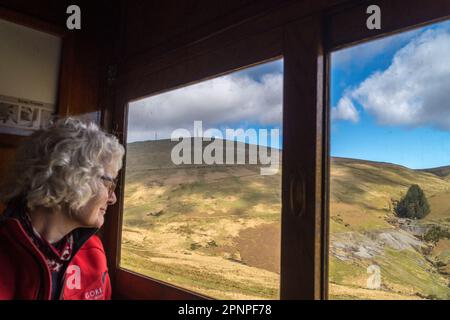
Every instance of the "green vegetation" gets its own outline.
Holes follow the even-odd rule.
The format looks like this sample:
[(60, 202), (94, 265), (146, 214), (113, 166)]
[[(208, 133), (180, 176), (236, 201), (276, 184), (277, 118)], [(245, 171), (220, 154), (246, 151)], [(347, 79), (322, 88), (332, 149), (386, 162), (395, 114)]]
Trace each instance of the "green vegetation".
[(424, 234), (423, 238), (425, 241), (434, 243), (435, 244), (441, 239), (450, 239), (450, 232), (446, 229), (443, 228), (439, 226), (434, 225)]
[[(448, 177), (418, 170), (413, 170), (397, 165), (352, 159), (333, 158), (331, 169), (331, 185), (330, 214), (331, 218), (330, 292), (331, 299), (448, 299), (450, 294), (448, 256), (450, 249), (445, 235), (450, 214), (450, 185)], [(406, 198), (416, 200), (416, 207), (422, 208), (411, 212), (428, 213), (424, 218), (401, 221), (396, 211), (396, 205)], [(378, 290), (367, 289), (365, 282), (369, 276), (363, 268), (371, 263), (380, 267), (381, 286)], [(353, 269), (360, 267), (359, 272)]]
[(425, 217), (430, 212), (430, 208), (424, 192), (417, 184), (413, 184), (409, 189), (405, 197), (403, 198), (396, 204), (395, 211), (399, 217), (404, 218), (417, 219), (421, 219)]
[(385, 251), (386, 255), (382, 261), (382, 270), (381, 274), (387, 286), (394, 290), (400, 289), (404, 292), (424, 298), (430, 298), (434, 297), (438, 299), (443, 299), (445, 300), (450, 298), (450, 291), (447, 285), (445, 277), (441, 275), (425, 257), (418, 252), (410, 250), (395, 250), (388, 248)]
[(208, 296), (213, 291), (215, 298), (226, 299), (230, 299), (230, 293), (237, 292), (246, 297), (252, 297), (255, 299), (278, 299), (278, 290), (276, 286), (265, 286), (253, 281), (242, 282), (240, 281), (234, 281), (218, 273), (211, 272), (187, 265), (173, 265), (146, 260), (140, 253), (136, 254), (130, 250), (126, 250), (127, 253), (121, 261), (121, 267), (137, 272), (156, 279), (168, 282), (193, 291), (202, 293)]
[[(281, 172), (272, 176), (260, 176), (258, 165), (210, 166), (187, 166), (175, 167), (170, 164), (170, 141), (132, 143), (128, 150), (122, 239), (121, 266), (159, 280), (216, 298), (233, 299), (277, 299), (279, 295), (280, 230), (281, 214)], [(450, 245), (448, 234), (450, 226), (450, 180), (443, 170), (415, 170), (392, 164), (332, 157), (330, 197), (330, 298), (337, 299), (449, 299)], [(380, 267), (381, 285), (378, 289), (367, 289), (368, 267), (373, 265)], [(414, 219), (400, 219), (392, 199), (412, 210), (404, 216)]]

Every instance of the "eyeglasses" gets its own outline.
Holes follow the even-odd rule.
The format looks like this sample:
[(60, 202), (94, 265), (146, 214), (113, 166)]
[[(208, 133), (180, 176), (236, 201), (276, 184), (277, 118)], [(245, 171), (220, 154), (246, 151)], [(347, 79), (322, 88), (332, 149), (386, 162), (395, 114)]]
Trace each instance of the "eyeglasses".
[(115, 179), (112, 178), (107, 176), (102, 176), (101, 175), (100, 180), (101, 178), (105, 186), (108, 190), (108, 196), (111, 197), (115, 190), (117, 183), (117, 178)]

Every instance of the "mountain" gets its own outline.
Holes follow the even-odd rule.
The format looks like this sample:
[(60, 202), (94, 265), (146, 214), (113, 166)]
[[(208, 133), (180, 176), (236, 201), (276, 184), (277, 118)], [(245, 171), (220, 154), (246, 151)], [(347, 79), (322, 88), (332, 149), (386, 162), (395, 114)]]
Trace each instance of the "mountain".
[(442, 166), (440, 167), (424, 169), (420, 169), (416, 171), (419, 171), (428, 172), (436, 175), (442, 177), (447, 177), (450, 173), (450, 166)]
[[(199, 138), (185, 138), (186, 143), (185, 146), (190, 146), (190, 151), (186, 150), (187, 158), (190, 159), (190, 163), (175, 164), (171, 158), (172, 150), (176, 150), (175, 155), (183, 156), (185, 154), (176, 149), (177, 145), (182, 146), (180, 142), (167, 139), (152, 141), (135, 142), (127, 144), (127, 166), (128, 170), (146, 170), (166, 168), (180, 168), (204, 166), (206, 162), (201, 159), (201, 163), (195, 163), (195, 145), (202, 146), (199, 149), (201, 156), (205, 152), (216, 158), (215, 152), (206, 148), (212, 148), (214, 144), (218, 146), (217, 149), (222, 151), (222, 156), (217, 155), (217, 159), (222, 161), (224, 165), (231, 159), (231, 165), (236, 165), (238, 162), (237, 150), (245, 154), (245, 158), (242, 158), (245, 164), (251, 164), (250, 160), (255, 159), (257, 165), (262, 165), (260, 155), (267, 155), (269, 158), (272, 154), (272, 147), (270, 148), (239, 142), (230, 143), (230, 141), (219, 139), (213, 139), (210, 141), (203, 141)], [(278, 148), (273, 151), (278, 151), (280, 156), (279, 160), (281, 163), (281, 152)], [(228, 153), (234, 156), (230, 159), (226, 158)]]
[[(281, 171), (274, 175), (262, 176), (259, 171), (261, 164), (199, 165), (174, 165), (171, 160), (171, 150), (178, 143), (167, 140), (129, 143), (127, 147), (126, 179), (124, 201), (122, 257), (121, 266), (216, 298), (277, 299), (279, 294), (281, 215)], [(365, 299), (450, 299), (449, 278), (450, 239), (438, 234), (435, 242), (424, 241), (423, 236), (433, 227), (448, 229), (450, 225), (450, 183), (442, 168), (415, 170), (397, 164), (333, 157), (331, 161), (330, 180), (330, 294), (332, 298)], [(411, 184), (417, 184), (424, 190), (431, 208), (431, 213), (419, 222), (396, 218), (392, 202), (400, 200)], [(380, 270), (381, 286), (373, 289), (367, 289), (369, 267)], [(247, 144), (241, 145), (247, 152), (252, 148)], [(223, 145), (224, 158), (227, 151)]]

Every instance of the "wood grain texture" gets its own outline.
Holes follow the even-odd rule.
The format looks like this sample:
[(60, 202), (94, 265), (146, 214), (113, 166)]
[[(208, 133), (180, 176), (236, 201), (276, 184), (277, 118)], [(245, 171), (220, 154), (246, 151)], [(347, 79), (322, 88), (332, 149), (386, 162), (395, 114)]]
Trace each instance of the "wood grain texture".
[[(334, 50), (369, 40), (395, 33), (401, 32), (426, 24), (450, 18), (450, 1), (446, 0), (435, 0), (431, 1), (421, 0), (412, 0), (408, 1), (398, 0), (382, 0), (374, 2), (365, 0), (363, 1), (354, 1), (343, 7), (330, 11), (327, 20), (328, 25), (327, 32), (328, 43), (327, 50)], [(366, 21), (369, 15), (366, 12), (367, 7), (372, 4), (377, 4), (381, 10), (381, 30), (369, 30), (366, 26)]]
[[(321, 251), (322, 241), (321, 227), (322, 217), (322, 172), (323, 98), (323, 80), (324, 60), (322, 38), (322, 23), (320, 15), (318, 15), (286, 26), (284, 54), (285, 71), (284, 76), (285, 84), (284, 88), (283, 137), (284, 142), (283, 151), (282, 237), (281, 264), (281, 299), (317, 299), (321, 298), (322, 278), (321, 274), (322, 262), (322, 255)], [(303, 212), (299, 212), (297, 207), (292, 207), (290, 197), (297, 197), (306, 201)], [(299, 192), (306, 192), (302, 196), (288, 193), (293, 184), (304, 183), (304, 189), (295, 189)]]
[[(450, 16), (450, 2), (446, 0), (410, 0), (381, 0), (376, 2), (382, 8), (382, 31), (370, 31), (365, 26), (365, 9), (372, 1), (360, 0), (288, 0), (278, 1), (234, 0), (225, 2), (197, 1), (145, 1), (141, 0), (81, 1), (86, 18), (83, 32), (63, 32), (68, 1), (43, 0), (38, 3), (20, 0), (0, 0), (0, 6), (5, 17), (52, 32), (60, 32), (64, 39), (58, 106), (60, 115), (89, 115), (109, 131), (116, 133), (122, 142), (126, 141), (127, 103), (131, 100), (162, 92), (210, 78), (248, 66), (283, 56), (285, 69), (283, 126), (284, 138), (282, 206), (281, 299), (323, 299), (327, 297), (328, 214), (329, 144), (329, 67), (328, 55), (334, 50), (442, 19)], [(115, 297), (123, 299), (194, 299), (206, 297), (123, 270), (119, 268), (123, 201), (123, 174), (117, 192), (118, 202), (110, 209), (103, 228), (103, 232)], [(0, 135), (0, 150), (2, 158), (11, 158), (15, 147), (20, 141)], [(299, 184), (303, 180), (305, 195)], [(299, 206), (305, 208), (299, 216)], [(0, 171), (4, 164), (0, 159)]]
[(121, 299), (125, 300), (129, 299), (144, 300), (204, 300), (209, 298), (193, 292), (183, 289), (139, 275), (130, 271), (119, 269), (116, 273), (115, 278), (116, 288), (120, 288), (115, 293), (113, 292), (115, 299)]

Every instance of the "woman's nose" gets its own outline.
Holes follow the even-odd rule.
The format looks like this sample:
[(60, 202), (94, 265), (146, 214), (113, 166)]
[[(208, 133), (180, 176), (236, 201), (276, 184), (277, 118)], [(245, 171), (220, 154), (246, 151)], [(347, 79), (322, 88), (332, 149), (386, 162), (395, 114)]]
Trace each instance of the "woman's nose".
[(115, 193), (116, 192), (113, 192), (109, 195), (108, 200), (108, 205), (112, 205), (116, 203), (117, 199)]

